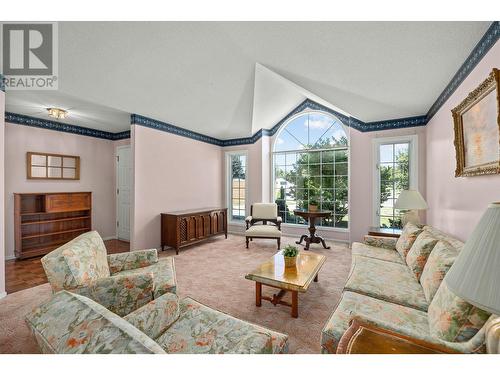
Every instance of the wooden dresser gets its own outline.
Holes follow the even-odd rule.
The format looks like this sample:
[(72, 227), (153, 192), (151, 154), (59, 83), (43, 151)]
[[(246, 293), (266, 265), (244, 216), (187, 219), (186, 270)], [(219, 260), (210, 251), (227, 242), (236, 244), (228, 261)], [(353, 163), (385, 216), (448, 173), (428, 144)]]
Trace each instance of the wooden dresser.
[(179, 248), (193, 244), (204, 240), (213, 236), (224, 234), (227, 239), (227, 208), (205, 208), (203, 209), (178, 211), (161, 214), (161, 239), (162, 251), (167, 245), (176, 249), (176, 255), (179, 251)]
[(92, 197), (91, 192), (59, 192), (55, 193), (14, 193), (15, 257), (20, 259), (43, 255), (76, 237), (92, 229)]

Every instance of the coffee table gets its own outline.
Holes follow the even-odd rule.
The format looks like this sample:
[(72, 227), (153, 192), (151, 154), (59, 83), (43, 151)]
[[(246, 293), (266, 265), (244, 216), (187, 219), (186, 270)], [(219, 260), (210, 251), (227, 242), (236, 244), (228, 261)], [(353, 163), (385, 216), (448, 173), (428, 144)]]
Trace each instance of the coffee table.
[[(305, 293), (308, 289), (312, 281), (318, 282), (318, 273), (326, 260), (325, 256), (319, 254), (308, 252), (298, 252), (296, 267), (285, 267), (284, 258), (281, 251), (280, 251), (253, 271), (245, 276), (246, 279), (255, 281), (256, 285), (256, 306), (261, 306), (262, 299), (270, 301), (274, 305), (280, 304), (291, 307), (291, 317), (298, 318), (298, 292)], [(280, 291), (271, 297), (262, 295), (262, 285), (264, 285), (280, 289)], [(287, 292), (291, 292), (292, 298), (292, 303), (281, 300)]]

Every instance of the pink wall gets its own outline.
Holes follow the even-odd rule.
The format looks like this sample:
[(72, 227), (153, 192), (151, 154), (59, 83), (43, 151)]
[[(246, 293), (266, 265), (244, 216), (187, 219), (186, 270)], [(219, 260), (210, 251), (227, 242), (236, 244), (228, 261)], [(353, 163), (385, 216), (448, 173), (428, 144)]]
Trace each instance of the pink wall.
[(461, 239), (466, 240), (490, 202), (500, 200), (500, 175), (455, 178), (454, 174), (456, 165), (455, 161), (454, 134), (451, 109), (458, 105), (473, 89), (486, 78), (494, 67), (500, 67), (500, 42), (497, 42), (458, 88), (433, 117), (427, 126), (427, 197), (429, 208), (427, 215), (428, 223)]
[(4, 120), (5, 108), (5, 92), (0, 90), (0, 214), (0, 284), (0, 299), (6, 295), (5, 288), (5, 233), (6, 229), (4, 212), (5, 208), (4, 191), (4, 178), (5, 174), (4, 171), (5, 159), (4, 161), (5, 153), (5, 124)]
[(131, 249), (160, 247), (160, 213), (175, 210), (218, 206), (222, 205), (222, 158), (220, 147), (137, 125), (133, 125), (131, 142), (134, 167), (134, 188)]
[[(72, 191), (93, 191), (93, 227), (105, 238), (114, 237), (116, 232), (115, 173), (114, 142), (95, 138), (12, 124), (7, 123), (5, 129), (5, 160), (7, 166), (5, 176), (5, 196), (6, 208), (5, 212), (6, 232), (6, 258), (14, 258), (14, 237), (13, 216), (14, 204), (13, 193)], [(34, 151), (78, 155), (81, 159), (81, 175), (79, 181), (50, 181), (28, 180), (26, 176), (26, 155), (27, 151)]]

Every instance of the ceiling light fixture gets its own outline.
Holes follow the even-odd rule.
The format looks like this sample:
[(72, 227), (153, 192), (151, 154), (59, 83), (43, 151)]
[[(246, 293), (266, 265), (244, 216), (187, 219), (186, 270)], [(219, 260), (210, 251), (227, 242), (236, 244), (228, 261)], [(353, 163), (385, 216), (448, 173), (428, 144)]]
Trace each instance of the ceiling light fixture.
[(68, 116), (68, 112), (65, 110), (58, 108), (47, 108), (49, 118), (50, 117), (52, 117), (58, 119), (64, 119)]

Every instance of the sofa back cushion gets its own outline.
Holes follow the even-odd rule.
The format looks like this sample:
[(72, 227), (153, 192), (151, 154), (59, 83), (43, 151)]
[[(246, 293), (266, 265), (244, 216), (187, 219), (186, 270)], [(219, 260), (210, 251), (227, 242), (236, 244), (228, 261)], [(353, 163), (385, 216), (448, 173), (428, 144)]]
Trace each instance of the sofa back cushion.
[(446, 241), (458, 251), (462, 251), (461, 250), (464, 245), (464, 242), (461, 241), (452, 236), (431, 226), (424, 226), (423, 229), (428, 232), (432, 234), (437, 239)]
[(419, 280), (422, 273), (427, 260), (438, 240), (434, 237), (427, 231), (423, 231), (423, 232), (419, 234), (414, 242), (407, 255), (406, 260), (407, 265), (414, 274), (417, 280)]
[(472, 338), (483, 326), (491, 314), (476, 307), (454, 294), (446, 285), (446, 276), (440, 285), (428, 309), (428, 314), (429, 326), (431, 334), (443, 340), (451, 342), (465, 342)]
[(423, 229), (416, 225), (411, 223), (407, 223), (404, 227), (402, 232), (399, 238), (396, 243), (396, 249), (400, 255), (404, 260), (417, 237), (423, 230)]
[(430, 303), (434, 297), (442, 281), (458, 255), (457, 249), (447, 242), (443, 240), (439, 240), (430, 254), (424, 267), (420, 280), (426, 299)]
[(102, 239), (97, 231), (92, 231), (83, 234), (63, 245), (42, 258), (42, 264), (46, 274), (54, 292), (64, 289), (72, 289), (78, 286), (86, 285), (91, 281), (101, 278), (110, 276), (109, 266), (107, 260), (107, 251)]
[(277, 212), (277, 204), (275, 203), (256, 203), (252, 205), (252, 217), (255, 219), (276, 219), (278, 215)]
[(26, 315), (26, 321), (43, 353), (69, 353), (73, 354), (84, 353), (164, 353), (163, 349), (154, 341), (145, 334), (126, 321), (92, 300), (80, 295), (65, 291), (57, 293), (47, 302), (34, 309), (32, 313)]

